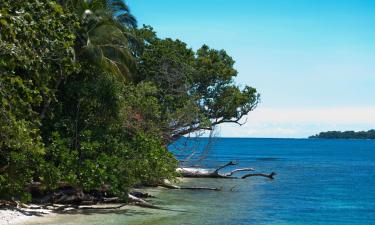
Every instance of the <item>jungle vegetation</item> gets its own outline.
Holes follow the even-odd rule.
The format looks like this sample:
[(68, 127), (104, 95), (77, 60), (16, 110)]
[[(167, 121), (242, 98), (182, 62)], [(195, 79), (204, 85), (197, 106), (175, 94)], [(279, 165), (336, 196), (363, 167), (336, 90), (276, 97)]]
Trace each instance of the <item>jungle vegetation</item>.
[(131, 14), (128, 6), (122, 0), (61, 0), (57, 1), (43, 0), (0, 0), (0, 199), (18, 198), (28, 202), (32, 196), (25, 190), (31, 182), (41, 183), (41, 189), (47, 192), (54, 190), (63, 182), (86, 191), (97, 190), (107, 185), (111, 194), (126, 198), (129, 188), (136, 184), (166, 179), (173, 179), (178, 162), (166, 147), (181, 137), (194, 132), (211, 129), (222, 123), (239, 123), (240, 119), (254, 109), (259, 101), (259, 95), (254, 87), (246, 86), (242, 87), (234, 82), (237, 72), (233, 67), (235, 61), (223, 50), (217, 50), (205, 45), (195, 51), (179, 40), (159, 38), (151, 26), (138, 27), (135, 17)]
[(357, 131), (359, 132), (351, 131), (343, 131), (345, 132), (337, 131), (332, 131), (322, 132), (316, 135), (308, 137), (310, 138), (329, 139), (375, 139), (375, 130), (369, 130), (367, 131)]

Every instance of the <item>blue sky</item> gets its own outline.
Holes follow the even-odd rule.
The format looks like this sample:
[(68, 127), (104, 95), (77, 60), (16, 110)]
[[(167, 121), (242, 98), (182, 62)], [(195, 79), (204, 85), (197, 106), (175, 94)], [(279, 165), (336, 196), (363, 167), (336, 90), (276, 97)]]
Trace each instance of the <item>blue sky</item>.
[(324, 130), (363, 130), (375, 127), (375, 1), (367, 0), (232, 0), (128, 0), (127, 2), (140, 24), (152, 25), (161, 37), (179, 38), (195, 49), (206, 43), (212, 48), (225, 49), (236, 61), (235, 68), (240, 72), (236, 80), (240, 84), (248, 84), (257, 88), (261, 95), (262, 101), (259, 107), (247, 117), (248, 123), (243, 126), (225, 125), (220, 128), (221, 136), (258, 137), (305, 137)]

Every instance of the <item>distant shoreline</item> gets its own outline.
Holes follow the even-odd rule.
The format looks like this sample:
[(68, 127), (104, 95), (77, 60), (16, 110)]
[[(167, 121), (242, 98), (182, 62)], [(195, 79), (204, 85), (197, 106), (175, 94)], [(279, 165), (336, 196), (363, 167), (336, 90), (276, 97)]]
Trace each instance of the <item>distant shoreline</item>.
[(322, 139), (330, 140), (328, 139), (335, 140), (375, 140), (375, 139), (369, 139), (371, 138), (366, 139), (352, 138), (345, 138), (347, 139), (341, 138), (323, 138), (315, 137), (315, 134), (314, 136), (304, 137), (199, 137), (196, 139), (271, 139), (290, 140), (311, 140), (315, 139), (324, 140)]
[(374, 140), (375, 138), (375, 130), (369, 130), (367, 131), (357, 131), (359, 132), (351, 131), (343, 131), (345, 132), (337, 131), (332, 131), (322, 132), (316, 135), (310, 136), (309, 139), (343, 139), (362, 140)]

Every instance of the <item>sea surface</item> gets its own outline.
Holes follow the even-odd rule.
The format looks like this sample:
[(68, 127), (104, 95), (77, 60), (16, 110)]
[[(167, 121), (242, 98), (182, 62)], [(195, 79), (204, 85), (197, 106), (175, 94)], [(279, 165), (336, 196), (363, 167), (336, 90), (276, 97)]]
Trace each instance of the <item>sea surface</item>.
[[(276, 172), (277, 176), (272, 180), (262, 177), (250, 177), (246, 179), (189, 179), (180, 186), (198, 186), (221, 187), (223, 191), (203, 191), (158, 189), (157, 198), (149, 200), (155, 204), (162, 206), (167, 210), (139, 209), (133, 208), (113, 213), (91, 213), (59, 216), (52, 221), (35, 223), (39, 224), (128, 224), (173, 225), (231, 225), (260, 224), (275, 225), (290, 224), (313, 225), (322, 224), (343, 225), (351, 224), (356, 225), (375, 224), (375, 141), (369, 140), (339, 140), (295, 139), (221, 138), (210, 140), (205, 138), (189, 140), (185, 139), (179, 141), (177, 145), (170, 146), (171, 150), (188, 166), (201, 166), (214, 168), (229, 161), (234, 161), (239, 164), (221, 172), (225, 172), (240, 167), (254, 167), (258, 173)], [(238, 176), (245, 174), (241, 172)]]

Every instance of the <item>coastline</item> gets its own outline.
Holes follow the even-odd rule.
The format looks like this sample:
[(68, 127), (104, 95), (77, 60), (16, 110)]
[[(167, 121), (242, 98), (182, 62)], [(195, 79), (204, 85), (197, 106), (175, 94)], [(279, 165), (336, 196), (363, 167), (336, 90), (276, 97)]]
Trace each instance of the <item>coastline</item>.
[[(120, 213), (129, 214), (129, 220), (131, 220), (130, 216), (133, 214), (151, 212), (157, 212), (157, 209), (149, 209), (140, 207), (135, 205), (127, 204), (126, 205), (119, 203), (115, 204), (111, 203), (109, 204), (105, 204), (85, 205), (78, 208), (67, 208), (62, 211), (56, 211), (52, 209), (32, 209), (24, 208), (20, 209), (14, 208), (0, 208), (0, 225), (26, 225), (58, 223), (66, 219), (78, 219), (75, 217), (79, 217), (85, 215), (103, 214)], [(133, 189), (137, 191), (145, 192), (157, 198), (160, 193), (165, 190), (169, 190), (162, 187), (147, 187), (149, 188)], [(186, 179), (182, 178), (179, 178), (179, 184), (186, 182)], [(31, 208), (36, 208), (39, 206), (32, 203)], [(56, 206), (62, 206), (61, 204)], [(113, 209), (107, 209), (109, 208), (115, 208)]]
[(30, 221), (36, 220), (37, 219), (41, 217), (51, 217), (57, 214), (52, 211), (53, 210), (45, 209), (26, 209), (18, 210), (14, 208), (8, 208), (6, 209), (0, 209), (0, 225), (11, 225), (24, 224)]

